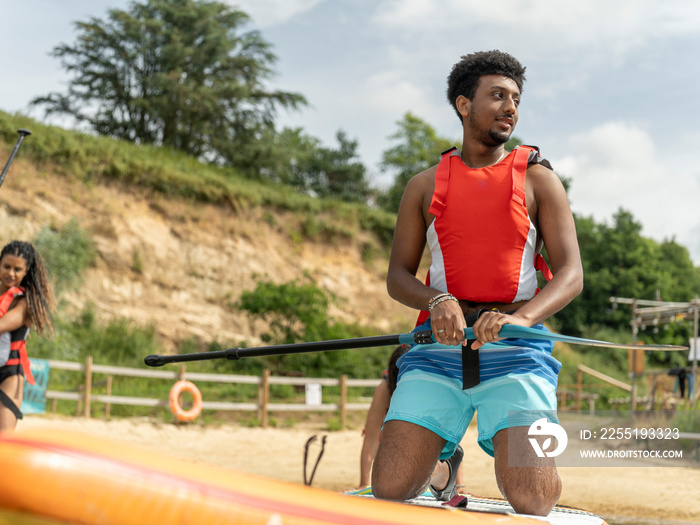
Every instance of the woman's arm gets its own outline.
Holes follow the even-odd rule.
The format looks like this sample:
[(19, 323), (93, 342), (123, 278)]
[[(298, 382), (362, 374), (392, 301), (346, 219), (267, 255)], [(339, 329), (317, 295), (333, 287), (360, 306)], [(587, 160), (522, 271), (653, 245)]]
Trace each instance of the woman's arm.
[(390, 402), (390, 397), (388, 383), (383, 380), (376, 388), (367, 416), (364, 432), (364, 439), (360, 457), (360, 483), (358, 489), (368, 487), (370, 483), (371, 468), (379, 445), (381, 430)]
[(26, 298), (20, 298), (15, 305), (0, 318), (0, 333), (11, 332), (27, 324), (27, 303)]

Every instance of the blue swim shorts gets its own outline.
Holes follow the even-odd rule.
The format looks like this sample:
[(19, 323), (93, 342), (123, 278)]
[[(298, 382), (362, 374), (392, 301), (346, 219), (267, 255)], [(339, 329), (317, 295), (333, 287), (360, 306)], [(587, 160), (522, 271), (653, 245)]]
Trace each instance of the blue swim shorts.
[(409, 370), (403, 374), (392, 397), (385, 421), (394, 420), (407, 421), (431, 430), (448, 441), (440, 454), (440, 460), (451, 457), (464, 435), (476, 412), (477, 414), (478, 443), (487, 454), (494, 456), (492, 437), (500, 430), (518, 426), (529, 426), (539, 418), (538, 412), (557, 412), (556, 386), (546, 379), (534, 373), (514, 373), (487, 380), (468, 390), (462, 390), (461, 380), (419, 370)]

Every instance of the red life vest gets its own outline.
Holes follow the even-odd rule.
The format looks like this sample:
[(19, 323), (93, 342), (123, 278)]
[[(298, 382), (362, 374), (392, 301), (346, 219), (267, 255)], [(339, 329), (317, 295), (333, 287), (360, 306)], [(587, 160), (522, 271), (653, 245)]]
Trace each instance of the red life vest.
[[(530, 299), (537, 293), (537, 269), (541, 270), (548, 281), (552, 276), (543, 258), (536, 252), (537, 232), (528, 215), (524, 185), (530, 156), (537, 153), (536, 149), (521, 145), (495, 165), (476, 169), (465, 166), (457, 147), (443, 153), (435, 175), (435, 187), (429, 211), (435, 218), (426, 233), (432, 260), (426, 283), (432, 287), (452, 294), (459, 299), (480, 303), (498, 302), (509, 303)], [(422, 312), (417, 323), (422, 324), (428, 317), (427, 312)]]
[[(25, 325), (10, 333), (10, 357), (4, 366), (8, 366), (21, 365), (27, 382), (33, 385), (35, 381), (30, 368), (30, 362), (26, 348), (26, 339), (29, 333), (29, 329)], [(24, 296), (24, 290), (19, 287), (11, 287), (5, 293), (0, 296), (0, 317), (5, 315), (16, 297)]]

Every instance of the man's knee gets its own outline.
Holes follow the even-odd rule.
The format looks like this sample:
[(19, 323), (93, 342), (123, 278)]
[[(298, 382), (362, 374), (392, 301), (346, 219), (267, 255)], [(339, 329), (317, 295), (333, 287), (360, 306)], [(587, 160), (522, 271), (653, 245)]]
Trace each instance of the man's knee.
[(547, 476), (548, 479), (539, 479), (526, 486), (522, 484), (517, 484), (517, 486), (510, 486), (506, 483), (501, 488), (506, 498), (515, 511), (522, 514), (526, 514), (542, 516), (548, 515), (556, 504), (560, 496), (562, 487), (561, 480), (555, 471), (552, 476)]
[(411, 480), (401, 479), (400, 477), (394, 478), (384, 477), (380, 474), (376, 475), (372, 474), (372, 492), (374, 497), (380, 499), (400, 501), (404, 501), (416, 496), (413, 492), (411, 484), (406, 482)]
[[(536, 456), (527, 439), (527, 427), (514, 427), (498, 432), (494, 437), (495, 467), (498, 486), (515, 511), (519, 513), (543, 516), (549, 514), (559, 498), (562, 490), (562, 485), (553, 458), (540, 458)], [(510, 456), (514, 465), (527, 465), (525, 466), (511, 466), (508, 461)]]
[[(399, 469), (395, 467), (390, 467), (385, 463), (375, 461), (372, 472), (371, 481), (372, 491), (375, 498), (390, 500), (403, 501), (419, 496), (426, 488), (431, 475), (420, 474), (412, 469)], [(380, 458), (379, 452), (376, 458)]]
[(428, 484), (441, 450), (444, 445), (444, 440), (435, 434), (414, 424), (400, 421), (390, 421), (385, 424), (382, 436), (372, 469), (372, 487), (374, 496), (381, 499), (398, 500), (406, 500), (417, 496), (425, 490)]

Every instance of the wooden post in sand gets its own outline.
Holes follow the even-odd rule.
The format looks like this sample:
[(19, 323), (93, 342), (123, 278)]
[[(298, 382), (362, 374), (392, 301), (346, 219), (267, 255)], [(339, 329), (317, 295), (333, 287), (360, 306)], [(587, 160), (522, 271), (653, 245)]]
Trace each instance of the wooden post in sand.
[[(111, 396), (112, 387), (113, 381), (113, 376), (109, 375), (107, 378), (106, 389), (106, 396)], [(109, 402), (105, 403), (105, 419), (109, 419), (110, 417), (111, 404)]]
[(580, 412), (581, 408), (582, 393), (583, 383), (583, 371), (579, 368), (577, 371), (577, 389), (576, 406), (576, 410)]
[(340, 381), (340, 422), (341, 430), (345, 430), (346, 426), (347, 402), (347, 375), (343, 374)]
[(269, 386), (270, 370), (266, 368), (263, 373), (259, 391), (259, 405), (258, 418), (262, 428), (267, 428), (268, 424), (268, 414), (269, 392)]
[(91, 396), (92, 374), (92, 369), (93, 359), (91, 355), (86, 357), (85, 372), (84, 397), (84, 417), (90, 418), (91, 406)]

